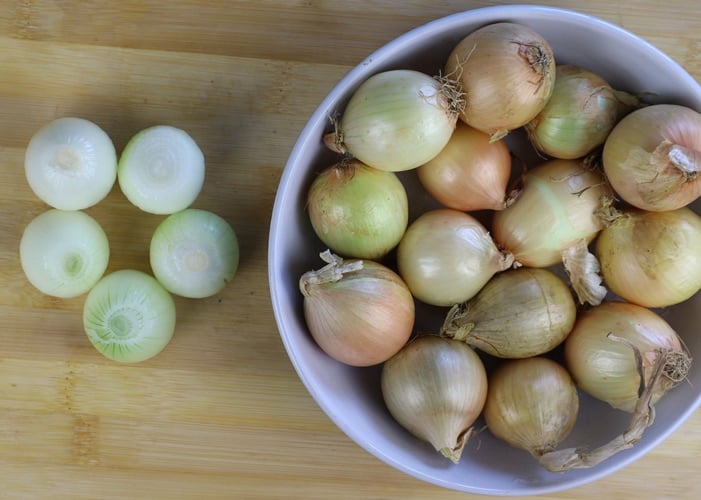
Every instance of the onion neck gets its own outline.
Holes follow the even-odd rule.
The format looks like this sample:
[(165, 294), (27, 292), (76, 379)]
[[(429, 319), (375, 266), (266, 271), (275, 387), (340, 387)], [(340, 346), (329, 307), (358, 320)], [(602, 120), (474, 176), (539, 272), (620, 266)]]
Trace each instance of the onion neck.
[(666, 155), (670, 163), (682, 173), (686, 181), (690, 181), (695, 179), (701, 169), (701, 152), (692, 149), (679, 144), (669, 144), (666, 149), (667, 149)]
[(337, 282), (342, 279), (345, 274), (363, 269), (363, 260), (355, 260), (348, 262), (344, 262), (344, 260), (327, 249), (320, 254), (321, 259), (328, 264), (317, 270), (305, 272), (300, 279), (299, 286), (301, 293), (306, 297), (310, 296), (314, 287), (320, 285)]

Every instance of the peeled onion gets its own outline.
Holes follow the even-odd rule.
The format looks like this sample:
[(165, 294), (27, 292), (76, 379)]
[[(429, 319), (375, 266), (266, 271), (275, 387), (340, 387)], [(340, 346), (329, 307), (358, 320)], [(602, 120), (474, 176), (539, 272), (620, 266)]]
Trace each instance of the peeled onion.
[(602, 231), (596, 241), (595, 253), (599, 261), (604, 282), (610, 291), (630, 302), (647, 307), (666, 307), (682, 302), (697, 293), (701, 288), (701, 218), (689, 208), (684, 207), (676, 210), (661, 212), (653, 212), (638, 210), (627, 210)]
[(474, 31), (461, 40), (453, 49), (445, 64), (444, 74), (458, 82), (463, 90), (466, 103), (459, 118), (469, 125), (488, 134), (494, 140), (504, 137), (508, 132), (526, 124), (540, 112), (551, 95), (554, 84), (556, 68), (552, 48), (542, 36), (530, 28), (520, 24), (508, 22), (501, 22), (485, 26)]
[(603, 164), (606, 175), (616, 193), (626, 202), (638, 208), (651, 211), (665, 211), (683, 207), (697, 199), (701, 194), (701, 178), (698, 174), (701, 169), (701, 114), (691, 108), (669, 104), (656, 104), (636, 110), (621, 120), (613, 129), (606, 140), (603, 152)]
[(483, 210), (501, 210), (510, 204), (514, 199), (506, 192), (511, 173), (511, 156), (508, 148), (503, 140), (491, 141), (488, 135), (459, 121), (450, 140), (443, 150), (433, 159), (417, 169), (418, 178), (428, 193), (440, 203), (446, 207), (464, 211)]
[(416, 437), (428, 442), (441, 454), (455, 463), (459, 463), (465, 444), (473, 432), (472, 426), (484, 408), (487, 392), (487, 377), (485, 368), (479, 356), (465, 343), (429, 335), (419, 337), (410, 342), (384, 364), (381, 376), (381, 390), (387, 408), (398, 423)]
[(449, 306), (469, 300), (482, 288), (493, 275), (510, 267), (513, 262), (512, 256), (499, 250), (484, 226), (472, 216), (460, 211), (446, 208), (432, 210), (423, 214), (411, 223), (397, 248), (397, 262), (399, 273), (402, 277), (415, 297), (427, 304), (441, 306)]
[(304, 299), (304, 316), (311, 335), (324, 352), (338, 361), (353, 366), (368, 366), (382, 363), (400, 350), (410, 337), (414, 323), (415, 314), (413, 297), (401, 278), (388, 267), (370, 260), (345, 260), (327, 251), (320, 255), (327, 265), (318, 270), (306, 272), (300, 279), (299, 286)]

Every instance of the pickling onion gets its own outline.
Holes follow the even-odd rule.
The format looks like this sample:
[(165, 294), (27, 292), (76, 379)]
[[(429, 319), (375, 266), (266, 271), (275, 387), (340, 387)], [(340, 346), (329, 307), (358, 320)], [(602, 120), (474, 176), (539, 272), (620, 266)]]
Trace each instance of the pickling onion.
[(331, 150), (341, 153), (348, 153), (369, 166), (388, 171), (402, 171), (415, 168), (436, 156), (449, 141), (457, 121), (457, 115), (462, 106), (461, 95), (451, 87), (451, 83), (414, 70), (399, 69), (382, 72), (371, 76), (356, 89), (345, 108), (334, 132), (325, 135), (324, 142)]
[(673, 211), (653, 212), (631, 209), (625, 211), (601, 232), (596, 242), (595, 253), (599, 261), (604, 282), (611, 291), (627, 301), (648, 307), (665, 307), (679, 303), (689, 298), (701, 289), (701, 218), (689, 208), (685, 207)]
[(640, 105), (639, 100), (633, 95), (614, 89), (599, 75), (580, 67), (572, 65), (558, 65), (556, 70), (557, 74), (552, 95), (538, 115), (524, 126), (530, 140), (536, 149), (555, 158), (574, 159), (583, 157), (604, 143), (610, 131), (622, 117)]
[(495, 212), (492, 224), (493, 239), (498, 246), (511, 252), (518, 263), (533, 267), (547, 267), (562, 262), (562, 253), (581, 240), (590, 243), (603, 227), (603, 222), (596, 212), (604, 206), (604, 199), (611, 194), (601, 173), (587, 167), (583, 161), (555, 159), (540, 164), (526, 173), (523, 180), (523, 188), (516, 202), (504, 210)]
[(405, 188), (395, 173), (383, 171), (370, 167), (356, 160), (349, 160), (337, 163), (323, 170), (313, 181), (307, 195), (307, 208), (313, 229), (322, 242), (333, 251), (345, 257), (376, 259), (383, 257), (398, 244), (408, 226), (408, 201)]
[(472, 426), (482, 411), (487, 395), (487, 374), (483, 363), (477, 354), (464, 343), (431, 335), (417, 337), (384, 363), (381, 376), (381, 388), (384, 401), (390, 413), (398, 423), (416, 437), (428, 442), (441, 454), (455, 463), (459, 462), (465, 445), (474, 431)]
[(651, 404), (655, 403), (669, 390), (683, 380), (689, 369), (690, 359), (678, 335), (666, 321), (650, 309), (626, 302), (608, 301), (580, 313), (573, 329), (565, 341), (564, 350), (567, 367), (579, 387), (592, 396), (609, 404), (614, 408), (629, 412), (633, 412), (640, 396), (641, 372), (645, 378), (642, 385), (648, 384), (654, 363), (664, 356), (663, 375), (651, 390)]
[(471, 215), (454, 209), (442, 208), (425, 212), (410, 224), (397, 248), (397, 262), (399, 274), (404, 280), (415, 297), (428, 305), (449, 306), (469, 300), (482, 288), (493, 275), (510, 267), (514, 261), (511, 254), (498, 249), (485, 227)]
[(554, 450), (571, 432), (578, 416), (579, 402), (576, 386), (567, 370), (557, 362), (544, 357), (537, 356), (529, 358), (509, 360), (498, 366), (488, 379), (488, 394), (484, 409), (484, 417), (488, 428), (493, 435), (514, 447), (527, 451), (538, 460), (545, 454)]
[(467, 35), (454, 47), (445, 64), (444, 75), (456, 80), (464, 93), (465, 105), (459, 118), (469, 125), (488, 134), (494, 140), (504, 137), (508, 132), (524, 125), (534, 118), (542, 109), (552, 93), (556, 70), (552, 48), (542, 36), (530, 28), (520, 24), (508, 22), (501, 22), (484, 26)]
[(469, 302), (456, 305), (450, 310), (440, 331), (441, 335), (465, 342), (491, 355), (502, 358), (524, 358), (543, 354), (558, 346), (567, 336), (574, 325), (576, 314), (576, 304), (566, 283), (558, 276), (549, 270), (536, 268), (521, 268), (508, 270), (494, 276)]
[(605, 173), (615, 192), (626, 202), (641, 209), (652, 211), (667, 211), (685, 206), (697, 199), (701, 194), (701, 178), (698, 174), (701, 169), (701, 114), (691, 108), (670, 104), (656, 104), (636, 110), (621, 120), (613, 129), (605, 142), (602, 159)]
[(369, 260), (345, 260), (327, 250), (320, 255), (327, 265), (318, 270), (308, 271), (301, 276), (299, 285), (303, 298), (304, 315), (310, 334), (324, 352), (338, 361), (353, 366), (366, 366), (375, 365), (387, 360), (401, 349), (409, 339), (414, 324), (415, 312), (414, 300), (407, 286), (395, 272), (382, 264)]
[(511, 173), (511, 156), (508, 148), (503, 140), (491, 141), (488, 135), (471, 127), (460, 121), (447, 145), (437, 156), (417, 169), (417, 175), (422, 185), (431, 196), (446, 207), (466, 211), (489, 209), (500, 210), (509, 205), (515, 197), (506, 192)]

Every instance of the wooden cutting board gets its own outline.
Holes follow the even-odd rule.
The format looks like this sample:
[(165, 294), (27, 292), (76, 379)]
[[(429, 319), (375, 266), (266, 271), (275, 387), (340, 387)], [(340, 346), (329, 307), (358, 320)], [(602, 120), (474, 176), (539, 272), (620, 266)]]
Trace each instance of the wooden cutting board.
[[(408, 477), (374, 458), (343, 435), (317, 406), (296, 376), (279, 339), (268, 295), (266, 259), (269, 220), (276, 189), (286, 158), (309, 115), (329, 90), (354, 65), (390, 39), (433, 19), (469, 8), (504, 3), (492, 1), (395, 2), (297, 1), (124, 1), (0, 0), (0, 359), (0, 499), (11, 498), (470, 498)], [(82, 298), (61, 300), (45, 297), (28, 285), (18, 262), (18, 242), (25, 224), (46, 208), (29, 190), (23, 174), (23, 150), (32, 134), (46, 122), (67, 114), (94, 120), (110, 134), (119, 152), (133, 133), (153, 124), (170, 124), (188, 130), (205, 152), (208, 178), (195, 206), (218, 212), (234, 226), (241, 243), (241, 265), (235, 280), (218, 296), (200, 300), (177, 299), (178, 323), (174, 340), (157, 358), (129, 367), (106, 361), (91, 347), (81, 327)], [(696, 498), (701, 491), (696, 462), (701, 452), (701, 413), (697, 413), (663, 444), (638, 462), (598, 482), (545, 498)], [(542, 1), (594, 14), (641, 35), (676, 59), (698, 80), (701, 76), (701, 9), (697, 1), (596, 1)], [(148, 241), (161, 217), (140, 214), (116, 188), (105, 201), (88, 211), (104, 226), (112, 245), (111, 269), (132, 268), (148, 271)]]

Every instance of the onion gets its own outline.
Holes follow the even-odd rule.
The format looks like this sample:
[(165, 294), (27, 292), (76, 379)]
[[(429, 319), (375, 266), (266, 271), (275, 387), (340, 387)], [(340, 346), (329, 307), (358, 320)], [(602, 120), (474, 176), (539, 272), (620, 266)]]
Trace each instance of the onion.
[(28, 183), (33, 192), (43, 201), (54, 208), (65, 210), (81, 210), (95, 205), (107, 196), (114, 185), (117, 175), (117, 154), (109, 135), (96, 124), (88, 120), (74, 117), (63, 117), (50, 122), (39, 129), (29, 141), (25, 154), (25, 172)]
[(143, 211), (155, 214), (171, 214), (187, 208), (195, 201), (203, 186), (205, 174), (205, 159), (201, 150), (193, 138), (185, 131), (171, 126), (159, 125), (144, 129), (132, 137), (125, 147), (119, 160), (117, 175), (119, 186), (128, 200)]
[(450, 140), (443, 150), (433, 159), (417, 169), (418, 177), (422, 185), (431, 196), (444, 206), (458, 210), (469, 211), (486, 209), (501, 210), (510, 204), (513, 200), (506, 192), (511, 173), (511, 157), (508, 147), (503, 140), (491, 141), (489, 136), (459, 121)]
[(510, 254), (499, 251), (485, 227), (475, 218), (463, 212), (452, 209), (443, 208), (429, 211), (417, 218), (408, 228), (397, 248), (397, 263), (399, 272), (414, 296), (425, 303), (438, 306), (449, 306), (469, 300), (481, 289), (494, 274), (510, 267), (514, 260)]
[(576, 313), (576, 305), (567, 284), (558, 276), (546, 269), (529, 268), (507, 270), (496, 275), (469, 301), (451, 308), (441, 329), (441, 335), (465, 342), (491, 355), (502, 358), (525, 358), (545, 353), (556, 347), (566, 338), (574, 324)]
[(575, 384), (566, 369), (557, 362), (538, 356), (533, 358), (509, 360), (498, 366), (488, 379), (488, 394), (484, 409), (484, 417), (488, 428), (493, 435), (514, 447), (527, 451), (539, 461), (543, 455), (552, 451), (568, 436), (575, 424), (579, 409), (579, 399)]
[(611, 291), (627, 301), (648, 307), (665, 307), (679, 303), (691, 297), (701, 289), (701, 218), (689, 208), (683, 208), (666, 212), (652, 212), (637, 210), (627, 210), (602, 231), (596, 242), (595, 253), (600, 263), (604, 282)]
[(653, 211), (666, 211), (686, 206), (701, 195), (701, 179), (698, 175), (701, 168), (701, 114), (687, 107), (669, 104), (657, 104), (636, 110), (621, 120), (611, 132), (605, 143), (603, 154), (603, 164), (606, 175), (616, 193), (626, 202), (641, 209)]
[(542, 109), (552, 93), (556, 69), (552, 49), (546, 40), (531, 28), (515, 23), (501, 22), (485, 26), (474, 31), (461, 40), (454, 48), (446, 61), (444, 73), (458, 82), (464, 92), (466, 103), (459, 117), (467, 124), (490, 135), (494, 141), (504, 137), (508, 132), (524, 125), (534, 118)]
[(306, 272), (300, 279), (299, 286), (304, 298), (304, 315), (311, 335), (318, 345), (331, 357), (343, 363), (354, 366), (371, 366), (385, 361), (400, 350), (410, 337), (415, 319), (414, 301), (408, 288), (395, 272), (381, 264), (368, 260), (344, 260), (327, 250), (320, 255), (327, 265), (318, 270)]
[(83, 309), (83, 323), (86, 334), (96, 350), (110, 360), (125, 363), (135, 363), (145, 361), (160, 353), (168, 344), (173, 337), (176, 321), (176, 312), (174, 300), (171, 296), (155, 278), (143, 272), (129, 269), (121, 269), (105, 276), (91, 289), (86, 298)]
[(541, 112), (525, 126), (530, 140), (537, 150), (553, 157), (564, 159), (574, 159), (583, 157), (599, 146), (603, 145), (610, 131), (622, 117), (640, 105), (638, 99), (633, 95), (614, 89), (599, 75), (577, 66), (569, 65), (558, 65), (556, 70), (557, 74), (552, 95)]
[(223, 290), (227, 283), (233, 279), (238, 267), (239, 259), (239, 248), (236, 234), (227, 221), (218, 215), (205, 210), (189, 208), (166, 217), (157, 227), (150, 242), (149, 253), (150, 265), (157, 280), (171, 293), (188, 298), (202, 298), (211, 296)]
[(479, 356), (468, 346), (461, 342), (429, 335), (416, 338), (384, 364), (381, 376), (381, 386), (383, 398), (388, 409), (397, 422), (415, 436), (430, 443), (441, 454), (455, 463), (459, 463), (465, 444), (473, 433), (472, 426), (484, 407), (487, 393), (487, 377), (485, 368)]
[(525, 174), (521, 193), (515, 203), (506, 209), (495, 213), (492, 228), (494, 240), (498, 246), (511, 252), (521, 265), (536, 267), (547, 267), (562, 262), (562, 253), (580, 240), (590, 243), (604, 226), (597, 212), (603, 205), (602, 198), (610, 194), (605, 181), (598, 172), (587, 167), (582, 161), (554, 159), (542, 163)]
[(324, 170), (314, 180), (307, 195), (307, 207), (311, 223), (315, 232), (325, 245), (333, 251), (346, 257), (378, 259), (384, 256), (398, 244), (408, 225), (408, 201), (405, 189), (395, 173), (383, 171), (369, 167), (358, 161), (351, 160), (340, 162)]
[(99, 223), (85, 212), (51, 209), (35, 217), (25, 228), (21, 237), (19, 250), (21, 266), (29, 282), (42, 293), (61, 298), (71, 298), (79, 296), (89, 291), (103, 275), (109, 263), (110, 250), (107, 236)]
[(430, 160), (438, 154), (448, 142), (455, 127), (458, 112), (461, 108), (460, 94), (453, 89), (450, 83), (417, 71), (400, 69), (381, 72), (370, 77), (357, 88), (347, 104), (334, 132), (326, 135), (323, 140), (329, 148), (340, 153), (348, 153), (369, 166), (388, 171), (402, 171), (412, 169)]
[[(610, 301), (582, 312), (578, 318), (572, 331), (565, 342), (565, 355), (568, 369), (579, 386), (586, 392), (620, 410), (632, 413), (638, 400), (641, 383), (640, 372), (644, 373), (643, 385), (648, 384), (653, 365), (661, 356), (665, 357), (664, 375), (654, 388), (651, 403), (655, 403), (671, 388), (684, 378), (688, 369), (689, 359), (679, 337), (669, 324), (653, 311), (644, 307), (629, 303)], [(642, 363), (642, 370), (639, 369), (638, 363)]]

